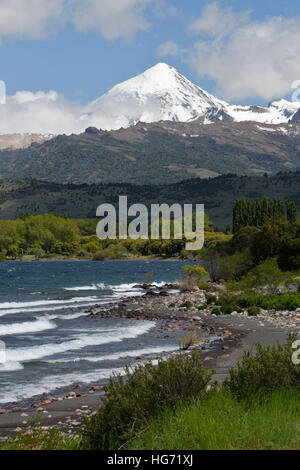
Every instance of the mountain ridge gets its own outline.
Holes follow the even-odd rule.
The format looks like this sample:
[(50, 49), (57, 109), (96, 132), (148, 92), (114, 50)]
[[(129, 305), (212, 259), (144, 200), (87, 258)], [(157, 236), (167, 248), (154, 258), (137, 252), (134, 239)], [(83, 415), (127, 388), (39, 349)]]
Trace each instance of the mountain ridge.
[(128, 195), (128, 204), (143, 203), (149, 208), (151, 204), (157, 203), (204, 204), (205, 210), (216, 226), (225, 229), (232, 221), (232, 210), (236, 199), (242, 197), (249, 199), (261, 198), (265, 196), (273, 198), (290, 199), (295, 202), (300, 214), (300, 172), (279, 174), (270, 177), (262, 176), (239, 176), (230, 174), (204, 180), (196, 178), (165, 185), (134, 185), (121, 183), (93, 185), (84, 184), (80, 185), (51, 183), (28, 179), (15, 181), (11, 180), (0, 180), (0, 219), (16, 219), (28, 213), (42, 214), (49, 213), (76, 218), (95, 218), (98, 205), (105, 203), (110, 203), (118, 207), (119, 195)]
[(86, 114), (82, 116), (82, 120), (89, 120), (90, 125), (105, 130), (116, 130), (122, 127), (129, 127), (140, 122), (153, 123), (161, 120), (187, 122), (201, 118), (203, 119), (203, 124), (210, 124), (218, 120), (229, 120), (237, 122), (251, 121), (268, 124), (277, 124), (288, 123), (300, 109), (300, 102), (290, 102), (284, 99), (272, 101), (268, 107), (258, 106), (246, 106), (231, 104), (217, 98), (189, 80), (174, 68), (165, 63), (158, 63), (141, 74), (114, 86), (111, 90), (89, 104), (86, 109)]
[(157, 184), (175, 183), (185, 179), (196, 177), (204, 178), (230, 173), (236, 173), (242, 175), (272, 174), (282, 171), (292, 171), (300, 168), (300, 124), (264, 125), (249, 122), (237, 123), (226, 121), (219, 121), (209, 126), (203, 126), (200, 119), (186, 123), (171, 121), (163, 121), (156, 123), (139, 123), (128, 128), (115, 131), (100, 131), (90, 127), (84, 134), (68, 136), (58, 136), (42, 144), (32, 144), (28, 149), (14, 150), (5, 150), (0, 153), (0, 178), (10, 178), (15, 179), (33, 177), (41, 180), (62, 183), (88, 184), (111, 183), (151, 184), (154, 180)]

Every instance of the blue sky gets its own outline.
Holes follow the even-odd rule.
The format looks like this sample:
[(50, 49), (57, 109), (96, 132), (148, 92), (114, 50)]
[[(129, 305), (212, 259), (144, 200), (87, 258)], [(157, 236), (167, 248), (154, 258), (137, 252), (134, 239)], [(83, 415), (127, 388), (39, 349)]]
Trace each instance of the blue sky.
[[(233, 30), (226, 31), (219, 37), (218, 25), (212, 25), (212, 31), (203, 31), (203, 23), (199, 31), (191, 27), (204, 13), (206, 7), (214, 2), (194, 0), (111, 0), (112, 5), (115, 1), (125, 4), (124, 10), (118, 13), (119, 17), (116, 25), (113, 11), (105, 13), (106, 29), (101, 20), (101, 0), (97, 0), (97, 7), (94, 0), (65, 0), (52, 0), (60, 11), (49, 11), (49, 17), (37, 16), (31, 25), (26, 14), (26, 7), (33, 7), (30, 3), (38, 0), (2, 0), (0, 7), (0, 78), (6, 82), (8, 94), (13, 95), (17, 90), (46, 91), (52, 89), (63, 94), (70, 100), (85, 103), (99, 96), (115, 84), (139, 73), (161, 60), (174, 66), (191, 80), (213, 93), (230, 101), (264, 103), (277, 96), (288, 96), (287, 81), (300, 79), (296, 74), (300, 65), (300, 54), (298, 67), (293, 65), (289, 76), (284, 76), (285, 85), (279, 84), (270, 93), (268, 85), (265, 92), (259, 85), (259, 75), (253, 79), (257, 86), (249, 84), (241, 91), (243, 81), (247, 81), (246, 72), (242, 73), (240, 79), (241, 86), (235, 86), (237, 93), (223, 84), (231, 80), (229, 63), (218, 64), (226, 53), (234, 63), (235, 52), (231, 53), (228, 43), (235, 40), (234, 33), (238, 28), (250, 27), (254, 24), (268, 24), (272, 19), (281, 17), (285, 20), (300, 21), (300, 0), (242, 0), (221, 0), (216, 4), (221, 18), (229, 13), (237, 22)], [(100, 28), (91, 10), (92, 19), (87, 17), (84, 25), (80, 24), (82, 14), (78, 14), (76, 23), (73, 16), (81, 4), (87, 13), (90, 7), (99, 8)], [(1, 20), (2, 3), (8, 9), (19, 8), (19, 25), (14, 25), (14, 15)], [(298, 37), (292, 37), (295, 30), (291, 29), (291, 53), (295, 59), (299, 51)], [(176, 52), (164, 55), (159, 54), (160, 47), (167, 43), (177, 46)], [(281, 60), (274, 49), (275, 58), (267, 66), (271, 67), (269, 81), (273, 80), (273, 74)], [(130, 33), (122, 30), (127, 21), (128, 10), (130, 15), (138, 14), (138, 18), (133, 18)], [(244, 69), (255, 63), (256, 48), (248, 60), (242, 59)], [(272, 47), (276, 41), (276, 26), (270, 33), (274, 38), (266, 47)], [(200, 41), (207, 48), (199, 53), (195, 47)], [(38, 1), (46, 16), (47, 4), (44, 0)], [(284, 53), (289, 56), (289, 41), (283, 45)], [(247, 56), (247, 46), (240, 50), (241, 57)], [(257, 59), (262, 65), (266, 60), (263, 55)], [(251, 11), (247, 18), (239, 18), (247, 12)], [(6, 15), (12, 15), (14, 11), (5, 11)], [(110, 38), (110, 20), (113, 34)], [(289, 32), (289, 23), (284, 27)], [(265, 47), (263, 41), (259, 50)], [(236, 69), (231, 75), (236, 75)]]

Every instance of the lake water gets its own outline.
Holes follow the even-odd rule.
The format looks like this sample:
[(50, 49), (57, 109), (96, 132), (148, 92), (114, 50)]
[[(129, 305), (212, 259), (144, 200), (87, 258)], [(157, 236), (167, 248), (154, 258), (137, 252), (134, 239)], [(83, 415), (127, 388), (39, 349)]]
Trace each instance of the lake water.
[(6, 362), (0, 365), (0, 403), (3, 408), (9, 403), (23, 400), (46, 393), (61, 395), (79, 383), (87, 385), (109, 377), (113, 370), (122, 371), (125, 364), (139, 356), (151, 360), (163, 351), (171, 352), (178, 350), (178, 344), (175, 338), (163, 341), (155, 335), (154, 323), (149, 321), (135, 321), (127, 319), (90, 319), (85, 311), (89, 305), (112, 303), (129, 296), (143, 295), (141, 290), (132, 288), (135, 284), (144, 282), (146, 272), (154, 272), (151, 282), (158, 284), (177, 281), (180, 277), (185, 261), (106, 261), (102, 262), (82, 261), (58, 262), (18, 262), (0, 263), (0, 340), (4, 342), (6, 347)]

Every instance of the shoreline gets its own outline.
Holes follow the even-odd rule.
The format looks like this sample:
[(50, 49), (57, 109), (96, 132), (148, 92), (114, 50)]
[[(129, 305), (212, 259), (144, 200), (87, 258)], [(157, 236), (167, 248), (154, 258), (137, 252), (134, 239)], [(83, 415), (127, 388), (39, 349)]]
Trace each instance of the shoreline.
[(193, 262), (198, 260), (193, 260), (186, 258), (175, 257), (169, 258), (164, 257), (146, 256), (141, 256), (125, 258), (124, 257), (120, 258), (110, 259), (109, 258), (101, 260), (94, 260), (93, 258), (73, 257), (67, 258), (56, 256), (58, 257), (44, 258), (22, 259), (5, 259), (0, 262), (5, 263), (18, 262), (22, 263), (33, 262), (50, 262), (61, 261), (59, 262), (70, 261), (74, 262), (76, 261), (81, 262), (88, 261), (99, 262), (99, 263), (107, 261), (169, 261), (167, 262), (175, 261), (173, 262), (180, 261)]
[[(209, 341), (209, 344), (200, 342), (196, 347), (200, 352), (206, 367), (216, 371), (213, 379), (221, 383), (228, 377), (229, 369), (235, 366), (243, 352), (253, 350), (258, 341), (265, 345), (285, 341), (287, 333), (291, 331), (291, 327), (284, 326), (279, 322), (277, 326), (263, 321), (261, 317), (250, 317), (241, 315), (215, 316), (204, 310), (200, 311), (195, 308), (189, 309), (179, 306), (186, 301), (191, 300), (199, 305), (204, 303), (205, 296), (204, 291), (198, 290), (190, 292), (174, 292), (175, 285), (166, 284), (162, 287), (156, 288), (149, 288), (144, 284), (145, 295), (126, 298), (119, 302), (106, 305), (96, 305), (85, 310), (91, 320), (100, 316), (104, 318), (127, 318), (137, 321), (151, 320), (156, 323), (154, 332), (158, 334), (160, 338), (174, 338), (178, 339), (185, 334), (196, 334), (200, 337)], [(53, 397), (49, 392), (43, 395), (44, 399), (38, 400), (41, 396), (6, 405), (12, 407), (9, 411), (0, 409), (0, 437), (15, 435), (17, 430), (28, 430), (31, 420), (39, 418), (44, 427), (56, 426), (71, 434), (83, 424), (84, 417), (90, 416), (97, 411), (101, 405), (101, 394), (104, 386), (108, 381), (99, 379), (97, 384), (89, 384), (79, 387), (74, 385), (66, 395)], [(142, 363), (146, 359), (137, 356), (135, 363)], [(21, 406), (26, 401), (31, 402), (31, 406), (26, 408)], [(169, 352), (165, 357), (173, 355)], [(162, 352), (158, 357), (163, 355), (163, 343)]]

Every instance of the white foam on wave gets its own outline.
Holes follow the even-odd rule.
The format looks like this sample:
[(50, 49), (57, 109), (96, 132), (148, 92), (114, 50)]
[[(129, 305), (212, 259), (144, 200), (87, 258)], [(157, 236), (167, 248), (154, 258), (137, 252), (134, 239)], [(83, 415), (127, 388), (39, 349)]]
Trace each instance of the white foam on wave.
[(0, 336), (12, 335), (13, 334), (15, 335), (35, 332), (39, 332), (47, 330), (56, 328), (56, 324), (48, 319), (41, 319), (43, 318), (30, 322), (16, 323), (12, 324), (0, 325)]
[(87, 286), (81, 286), (69, 287), (65, 287), (64, 290), (69, 291), (83, 291), (98, 290), (105, 289), (105, 285), (104, 283), (100, 283), (98, 284), (94, 284)]
[(17, 362), (7, 361), (9, 362), (1, 363), (0, 366), (0, 374), (1, 372), (5, 372), (18, 371), (24, 369), (23, 365), (21, 363)]
[[(110, 378), (114, 373), (123, 375), (127, 374), (124, 368), (116, 368), (114, 369), (99, 369), (88, 372), (76, 372), (63, 375), (53, 375), (40, 379), (40, 380), (30, 384), (23, 384), (20, 386), (11, 386), (9, 385), (1, 387), (0, 392), (0, 403), (5, 403), (16, 402), (27, 398), (45, 393), (53, 392), (57, 390), (69, 387), (74, 384), (78, 383), (87, 384), (98, 382), (102, 380)], [(150, 361), (155, 365), (158, 361), (156, 360)]]
[(62, 343), (50, 343), (32, 347), (7, 349), (6, 354), (7, 360), (12, 361), (23, 362), (37, 360), (42, 358), (69, 351), (80, 350), (89, 346), (95, 346), (110, 343), (120, 342), (126, 339), (132, 339), (137, 337), (146, 333), (155, 326), (155, 323), (149, 321), (145, 321), (136, 326), (122, 327), (109, 332), (105, 330), (96, 331), (91, 334), (80, 335)]
[[(60, 300), (43, 300), (27, 302), (8, 302), (0, 303), (0, 317), (12, 314), (25, 313), (32, 313), (44, 311), (50, 311), (61, 310), (65, 308), (70, 308), (79, 306), (82, 307), (94, 305), (98, 303), (103, 305), (108, 304), (114, 301), (114, 299), (118, 299), (129, 297), (141, 296), (145, 292), (140, 288), (134, 288), (135, 284), (136, 283), (115, 285), (106, 285), (102, 283), (99, 284), (95, 284), (91, 286), (80, 286), (63, 289), (77, 291), (105, 289), (112, 291), (112, 294), (102, 298), (94, 296), (80, 297), (75, 297), (70, 299)], [(150, 285), (153, 287), (160, 287), (164, 285), (164, 282), (155, 282)]]
[(94, 300), (98, 298), (96, 297), (75, 297), (71, 299), (55, 300), (43, 300), (28, 302), (8, 302), (0, 303), (0, 313), (2, 309), (30, 308), (29, 307), (43, 306), (59, 304), (66, 304), (85, 301), (88, 300)]
[[(133, 287), (138, 283), (126, 283), (113, 285), (102, 283), (97, 283), (87, 286), (81, 286), (67, 287), (63, 290), (70, 291), (80, 291), (101, 290), (110, 290), (116, 294), (122, 294), (128, 296), (134, 295), (135, 296), (138, 294), (142, 295), (144, 289), (140, 288), (135, 288)], [(166, 283), (162, 281), (163, 282), (154, 282), (150, 285), (153, 287), (162, 287)]]
[[(109, 299), (100, 299), (96, 297), (80, 297), (72, 299), (61, 301), (59, 300), (55, 301), (51, 301), (43, 303), (38, 301), (34, 304), (37, 306), (29, 306), (14, 308), (10, 307), (9, 309), (1, 309), (1, 303), (0, 306), (0, 317), (12, 314), (37, 312), (46, 311), (44, 310), (51, 311), (61, 310), (68, 307), (68, 308), (77, 307), (77, 306), (82, 307), (94, 305), (99, 302), (104, 303), (109, 303)], [(52, 307), (50, 306), (51, 304), (57, 305)], [(21, 303), (18, 305), (22, 305)]]
[(0, 390), (0, 403), (5, 403), (16, 402), (20, 400), (45, 393), (52, 392), (56, 390), (68, 387), (78, 382), (86, 384), (109, 378), (114, 373), (125, 375), (125, 371), (122, 367), (117, 369), (103, 369), (95, 370), (91, 372), (83, 373), (76, 372), (63, 375), (53, 375), (45, 377), (38, 381), (30, 384), (22, 384), (22, 386), (2, 386)]
[[(75, 313), (66, 314), (62, 314), (46, 315), (46, 319), (47, 318), (50, 320), (60, 319), (61, 320), (73, 320), (81, 317), (85, 317), (90, 315), (90, 313), (86, 313), (82, 311), (81, 312)], [(94, 305), (93, 303), (92, 305)]]
[(168, 346), (164, 348), (160, 347), (147, 348), (129, 351), (121, 351), (113, 354), (105, 355), (97, 357), (93, 356), (87, 356), (72, 358), (73, 359), (63, 358), (54, 360), (44, 361), (50, 363), (68, 363), (85, 361), (94, 363), (96, 362), (109, 361), (121, 359), (125, 358), (140, 357), (148, 355), (159, 354), (174, 352), (178, 351), (178, 347), (172, 346)]

